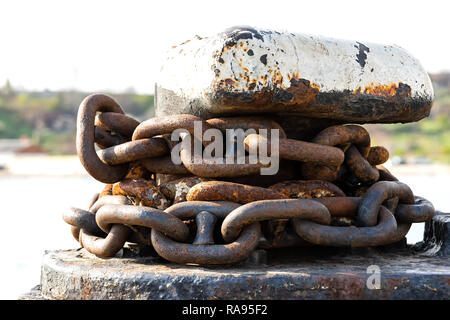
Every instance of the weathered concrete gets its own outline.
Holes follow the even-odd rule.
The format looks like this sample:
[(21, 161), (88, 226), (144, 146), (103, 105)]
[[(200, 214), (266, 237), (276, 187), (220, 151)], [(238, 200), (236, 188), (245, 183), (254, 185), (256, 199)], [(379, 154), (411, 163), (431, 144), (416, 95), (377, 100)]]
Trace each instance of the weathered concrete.
[[(45, 255), (42, 270), (41, 290), (44, 297), (51, 299), (450, 299), (450, 264), (448, 259), (416, 255), (404, 252), (384, 253), (370, 250), (366, 252), (333, 254), (328, 250), (320, 250), (322, 255), (309, 253), (289, 262), (281, 260), (274, 263), (269, 260), (267, 265), (242, 264), (234, 267), (215, 267), (182, 266), (165, 262), (156, 257), (116, 258), (104, 260), (93, 257), (83, 250), (50, 251)], [(366, 269), (371, 265), (377, 265), (381, 272), (381, 289), (368, 289), (366, 283), (369, 276)]]
[[(425, 241), (414, 246), (406, 246), (404, 241), (392, 245), (374, 248), (345, 249), (318, 247), (257, 251), (259, 254), (238, 265), (210, 267), (187, 266), (170, 263), (155, 255), (139, 256), (132, 250), (124, 248), (117, 258), (101, 259), (90, 254), (83, 249), (54, 251), (45, 253), (41, 276), (41, 284), (28, 294), (24, 295), (21, 299), (288, 299), (450, 299), (450, 274), (449, 245), (450, 215), (439, 214), (426, 228)], [(369, 277), (368, 267), (373, 265), (379, 266), (381, 277), (381, 289), (369, 289), (366, 284)]]
[(239, 26), (230, 28), (219, 34), (209, 37), (196, 37), (170, 49), (157, 80), (156, 89), (156, 114), (160, 116), (172, 114), (187, 113), (207, 118), (219, 115), (232, 115), (262, 113), (276, 114), (281, 125), (285, 128), (284, 120), (300, 119), (302, 126), (309, 123), (316, 126), (321, 123), (310, 118), (323, 119), (325, 125), (348, 122), (359, 123), (406, 122), (417, 121), (428, 116), (434, 96), (430, 79), (420, 63), (405, 50), (397, 46), (333, 39), (302, 34)]

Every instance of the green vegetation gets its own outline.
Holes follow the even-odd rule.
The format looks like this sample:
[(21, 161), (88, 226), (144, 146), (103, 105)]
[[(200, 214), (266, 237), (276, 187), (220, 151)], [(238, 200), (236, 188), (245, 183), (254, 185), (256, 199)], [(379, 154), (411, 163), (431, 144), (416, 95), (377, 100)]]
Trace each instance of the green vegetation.
[(438, 162), (450, 163), (450, 87), (444, 87), (435, 82), (434, 85), (435, 89), (435, 99), (430, 116), (416, 123), (400, 124), (389, 124), (383, 125), (372, 131), (375, 136), (387, 136), (389, 141), (380, 142), (388, 145), (392, 155), (396, 155), (404, 157), (425, 157)]
[[(41, 92), (23, 92), (15, 91), (8, 81), (0, 90), (0, 138), (18, 138), (25, 135), (29, 137), (45, 151), (51, 154), (75, 154), (75, 122), (78, 105), (88, 93), (74, 91), (54, 92), (47, 91)], [(435, 100), (430, 117), (417, 123), (401, 124), (371, 125), (369, 130), (374, 144), (386, 145), (392, 154), (404, 157), (424, 157), (441, 162), (450, 163), (450, 74), (431, 75), (435, 90)], [(128, 113), (140, 121), (154, 116), (154, 96), (130, 93), (112, 94)]]
[[(37, 92), (25, 92), (15, 91), (8, 81), (0, 90), (0, 138), (19, 138), (23, 136), (27, 136), (42, 149), (50, 154), (75, 154), (75, 144), (76, 116), (79, 103), (89, 94), (76, 91), (53, 92), (49, 91)], [(144, 95), (131, 93), (111, 94), (123, 107), (129, 115), (139, 120), (154, 116), (154, 95)]]
[(450, 163), (450, 131), (449, 127), (450, 119), (448, 115), (440, 115), (436, 117), (423, 120), (419, 123), (415, 124), (393, 125), (383, 125), (384, 129), (389, 132), (391, 137), (390, 148), (392, 154), (407, 157), (419, 156), (423, 157), (427, 157), (436, 161)]

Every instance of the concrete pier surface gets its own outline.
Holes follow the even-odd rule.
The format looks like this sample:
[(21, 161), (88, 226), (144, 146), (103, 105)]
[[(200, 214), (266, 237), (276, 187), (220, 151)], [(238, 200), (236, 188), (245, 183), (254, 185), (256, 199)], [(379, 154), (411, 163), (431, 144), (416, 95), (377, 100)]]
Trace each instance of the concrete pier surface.
[(427, 224), (423, 242), (412, 246), (407, 246), (404, 241), (384, 247), (351, 249), (319, 247), (280, 249), (264, 252), (263, 257), (257, 255), (238, 265), (209, 267), (189, 265), (181, 265), (170, 263), (155, 255), (140, 256), (133, 248), (124, 248), (116, 257), (109, 259), (100, 259), (81, 249), (49, 251), (45, 253), (42, 266), (40, 285), (34, 288), (30, 293), (23, 295), (21, 299), (195, 299), (203, 300), (228, 299), (431, 299), (450, 299), (450, 269), (449, 248), (450, 214), (440, 214)]

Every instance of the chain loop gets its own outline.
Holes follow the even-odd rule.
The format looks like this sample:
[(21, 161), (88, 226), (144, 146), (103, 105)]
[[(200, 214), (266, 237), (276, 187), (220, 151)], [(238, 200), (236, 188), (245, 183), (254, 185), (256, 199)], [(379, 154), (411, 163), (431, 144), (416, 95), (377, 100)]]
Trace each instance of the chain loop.
[(298, 235), (307, 241), (316, 245), (333, 246), (340, 246), (359, 247), (384, 245), (394, 242), (396, 238), (397, 223), (393, 215), (385, 207), (381, 206), (379, 210), (379, 221), (377, 225), (372, 227), (338, 227), (323, 225), (307, 220), (303, 220), (297, 219), (293, 220), (294, 228)]
[(131, 230), (127, 227), (120, 224), (116, 224), (112, 226), (107, 235), (106, 238), (99, 237), (89, 233), (83, 229), (80, 230), (79, 239), (80, 244), (89, 252), (99, 257), (103, 258), (107, 258), (115, 255), (122, 248), (130, 234)]
[(225, 219), (222, 224), (221, 230), (224, 240), (228, 242), (233, 241), (239, 234), (244, 226), (261, 221), (275, 219), (283, 219), (298, 218), (309, 219), (324, 224), (329, 224), (331, 219), (330, 214), (325, 206), (312, 200), (306, 199), (285, 199), (281, 200), (262, 200), (246, 204), (232, 211)]
[(251, 251), (255, 249), (259, 242), (261, 235), (260, 225), (256, 223), (245, 228), (234, 242), (227, 244), (202, 245), (202, 246), (191, 244), (176, 242), (155, 229), (152, 229), (151, 238), (153, 246), (157, 253), (162, 257), (172, 262), (181, 263), (190, 263), (203, 265), (226, 264), (237, 263), (247, 258)]
[(77, 124), (76, 145), (79, 158), (82, 164), (91, 176), (100, 181), (106, 183), (112, 183), (118, 181), (124, 177), (127, 172), (127, 165), (113, 166), (106, 165), (98, 158), (94, 146), (94, 123), (96, 112), (100, 112), (109, 111), (123, 114), (124, 112), (118, 103), (110, 97), (105, 95), (95, 94), (97, 95), (91, 95), (84, 99), (79, 108), (77, 118)]
[(345, 154), (345, 163), (350, 171), (354, 174), (355, 177), (359, 179), (362, 183), (367, 184), (372, 184), (379, 180), (379, 171), (375, 168), (363, 157), (358, 149), (352, 144), (347, 150)]
[(375, 225), (377, 221), (378, 209), (384, 201), (395, 197), (399, 198), (400, 203), (405, 204), (415, 204), (414, 196), (410, 188), (405, 184), (400, 182), (382, 181), (374, 184), (369, 188), (363, 198), (358, 210), (358, 213), (356, 217), (356, 225), (366, 227)]
[(168, 213), (154, 208), (129, 205), (103, 205), (97, 212), (96, 217), (96, 221), (99, 227), (105, 232), (109, 232), (112, 224), (120, 224), (132, 226), (140, 226), (150, 228), (155, 228), (166, 234), (176, 240), (182, 241), (187, 239), (189, 235), (188, 227), (179, 219)]
[[(370, 137), (367, 131), (363, 127), (356, 125), (338, 125), (329, 127), (321, 131), (312, 141), (314, 143), (327, 146), (342, 146), (352, 144), (356, 146), (363, 158), (367, 158), (370, 150)], [(340, 169), (340, 165), (334, 165), (330, 164), (323, 166), (307, 163), (303, 165), (302, 172), (305, 178), (310, 179), (317, 179), (329, 181), (334, 181), (338, 179), (338, 174)]]
[(194, 128), (194, 124), (196, 121), (201, 122), (202, 126), (202, 132), (201, 133), (203, 137), (205, 131), (210, 128), (210, 125), (200, 118), (195, 116), (186, 114), (180, 115), (174, 115), (162, 117), (158, 117), (152, 118), (141, 123), (137, 126), (133, 133), (132, 140), (137, 140), (145, 138), (151, 138), (158, 135), (171, 134), (174, 130), (179, 129), (185, 129), (192, 135), (196, 138), (200, 138), (195, 135)]

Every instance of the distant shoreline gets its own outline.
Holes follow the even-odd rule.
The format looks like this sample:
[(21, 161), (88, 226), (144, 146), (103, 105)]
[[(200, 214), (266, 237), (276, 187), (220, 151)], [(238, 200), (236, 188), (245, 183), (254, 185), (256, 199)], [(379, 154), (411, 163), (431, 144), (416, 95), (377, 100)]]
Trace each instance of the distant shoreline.
[[(6, 164), (7, 168), (0, 171), (0, 177), (11, 176), (19, 177), (38, 176), (63, 176), (74, 177), (89, 176), (76, 155), (53, 156), (47, 155), (20, 155), (13, 158)], [(427, 164), (412, 164), (392, 165), (388, 162), (385, 166), (394, 176), (411, 175), (450, 175), (450, 165), (437, 163)]]
[(433, 163), (431, 164), (408, 164), (385, 166), (394, 176), (397, 175), (401, 176), (402, 175), (439, 175), (443, 174), (450, 175), (450, 165), (446, 164)]

